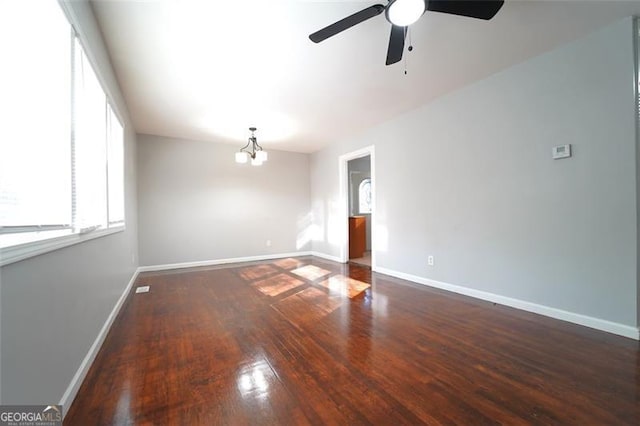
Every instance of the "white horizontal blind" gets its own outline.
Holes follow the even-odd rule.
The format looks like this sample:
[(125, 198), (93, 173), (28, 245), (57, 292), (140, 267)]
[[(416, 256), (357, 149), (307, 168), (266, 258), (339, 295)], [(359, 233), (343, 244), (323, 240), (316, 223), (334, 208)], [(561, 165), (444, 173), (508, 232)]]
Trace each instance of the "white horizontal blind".
[(71, 226), (71, 149), (70, 145), (71, 83), (71, 28), (56, 1), (37, 2), (35, 6), (31, 1), (0, 2), (0, 51), (3, 55), (0, 76), (0, 227)]
[(80, 40), (58, 3), (53, 0), (29, 1), (0, 1), (0, 52), (3, 62), (0, 68), (0, 258), (13, 250), (23, 256), (25, 248), (19, 245), (97, 229), (124, 225), (124, 129), (107, 96)]
[(109, 225), (116, 224), (124, 222), (124, 151), (124, 134), (123, 127), (110, 104), (107, 104), (107, 129), (108, 169), (108, 219)]
[(74, 201), (76, 222), (73, 226), (80, 230), (91, 227), (107, 227), (107, 124), (106, 97), (97, 77), (80, 43), (76, 37), (74, 56), (74, 75), (75, 135), (74, 148), (75, 188)]

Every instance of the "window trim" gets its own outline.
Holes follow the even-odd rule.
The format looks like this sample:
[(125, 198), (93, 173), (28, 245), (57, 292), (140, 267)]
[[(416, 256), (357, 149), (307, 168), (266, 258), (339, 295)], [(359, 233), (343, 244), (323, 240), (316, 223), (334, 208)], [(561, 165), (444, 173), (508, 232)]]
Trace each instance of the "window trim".
[[(123, 223), (122, 225), (92, 230), (85, 233), (73, 233), (70, 229), (68, 235), (64, 235), (53, 237), (49, 236), (53, 232), (60, 232), (58, 231), (44, 231), (41, 239), (11, 246), (0, 249), (0, 266), (3, 266), (20, 261), (66, 247), (101, 237), (125, 231), (126, 227)], [(39, 234), (35, 232), (32, 234)]]

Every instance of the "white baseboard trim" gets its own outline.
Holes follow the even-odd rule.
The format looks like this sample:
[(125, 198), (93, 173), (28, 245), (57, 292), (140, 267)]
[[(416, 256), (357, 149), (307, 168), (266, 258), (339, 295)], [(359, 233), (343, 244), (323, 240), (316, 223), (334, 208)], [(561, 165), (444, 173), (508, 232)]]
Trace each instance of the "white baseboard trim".
[(310, 254), (317, 257), (336, 262), (341, 263), (345, 263), (338, 256), (334, 256), (319, 252), (313, 251), (311, 251)]
[(71, 404), (75, 398), (79, 389), (99, 351), (110, 329), (134, 283), (140, 271), (138, 267), (134, 273), (106, 320), (102, 328), (79, 367), (64, 393), (59, 403), (63, 408), (63, 419), (66, 415)]
[(187, 262), (168, 264), (163, 264), (147, 266), (142, 266), (138, 268), (138, 272), (145, 272), (166, 270), (218, 265), (224, 264), (257, 261), (291, 257), (310, 256), (312, 253), (308, 251), (303, 252), (283, 253), (253, 256), (232, 258), (208, 260), (204, 261)]
[(492, 302), (557, 319), (581, 325), (595, 329), (638, 340), (640, 340), (640, 329), (630, 326), (588, 316), (517, 299), (499, 295), (492, 293), (447, 283), (437, 281), (377, 266), (376, 271), (377, 272), (417, 283)]

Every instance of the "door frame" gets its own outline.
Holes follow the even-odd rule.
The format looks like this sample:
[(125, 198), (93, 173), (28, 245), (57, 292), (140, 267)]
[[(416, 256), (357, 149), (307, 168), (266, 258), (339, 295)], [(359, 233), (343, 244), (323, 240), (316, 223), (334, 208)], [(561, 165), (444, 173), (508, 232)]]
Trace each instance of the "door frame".
[(370, 156), (371, 176), (371, 192), (372, 202), (371, 225), (371, 267), (374, 272), (376, 265), (376, 235), (375, 226), (376, 204), (376, 191), (377, 183), (375, 171), (375, 146), (371, 145), (342, 155), (338, 157), (339, 167), (339, 193), (340, 219), (343, 224), (339, 227), (341, 235), (340, 242), (340, 262), (347, 263), (349, 259), (348, 253), (349, 235), (349, 227), (348, 223), (349, 213), (349, 185), (348, 162), (361, 157)]

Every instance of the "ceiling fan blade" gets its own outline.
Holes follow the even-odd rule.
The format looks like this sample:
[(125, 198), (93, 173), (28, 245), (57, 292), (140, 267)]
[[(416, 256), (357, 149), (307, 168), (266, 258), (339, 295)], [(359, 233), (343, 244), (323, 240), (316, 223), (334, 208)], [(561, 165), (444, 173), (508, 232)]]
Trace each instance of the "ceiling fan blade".
[(406, 33), (406, 27), (392, 25), (388, 49), (386, 61), (386, 65), (390, 65), (399, 62), (402, 58)]
[(502, 0), (429, 0), (427, 3), (427, 10), (432, 11), (464, 16), (487, 20), (493, 18), (503, 5), (504, 1)]
[(311, 41), (318, 43), (347, 29), (376, 16), (382, 13), (385, 9), (384, 5), (376, 4), (353, 14), (334, 23), (310, 35), (309, 37)]

